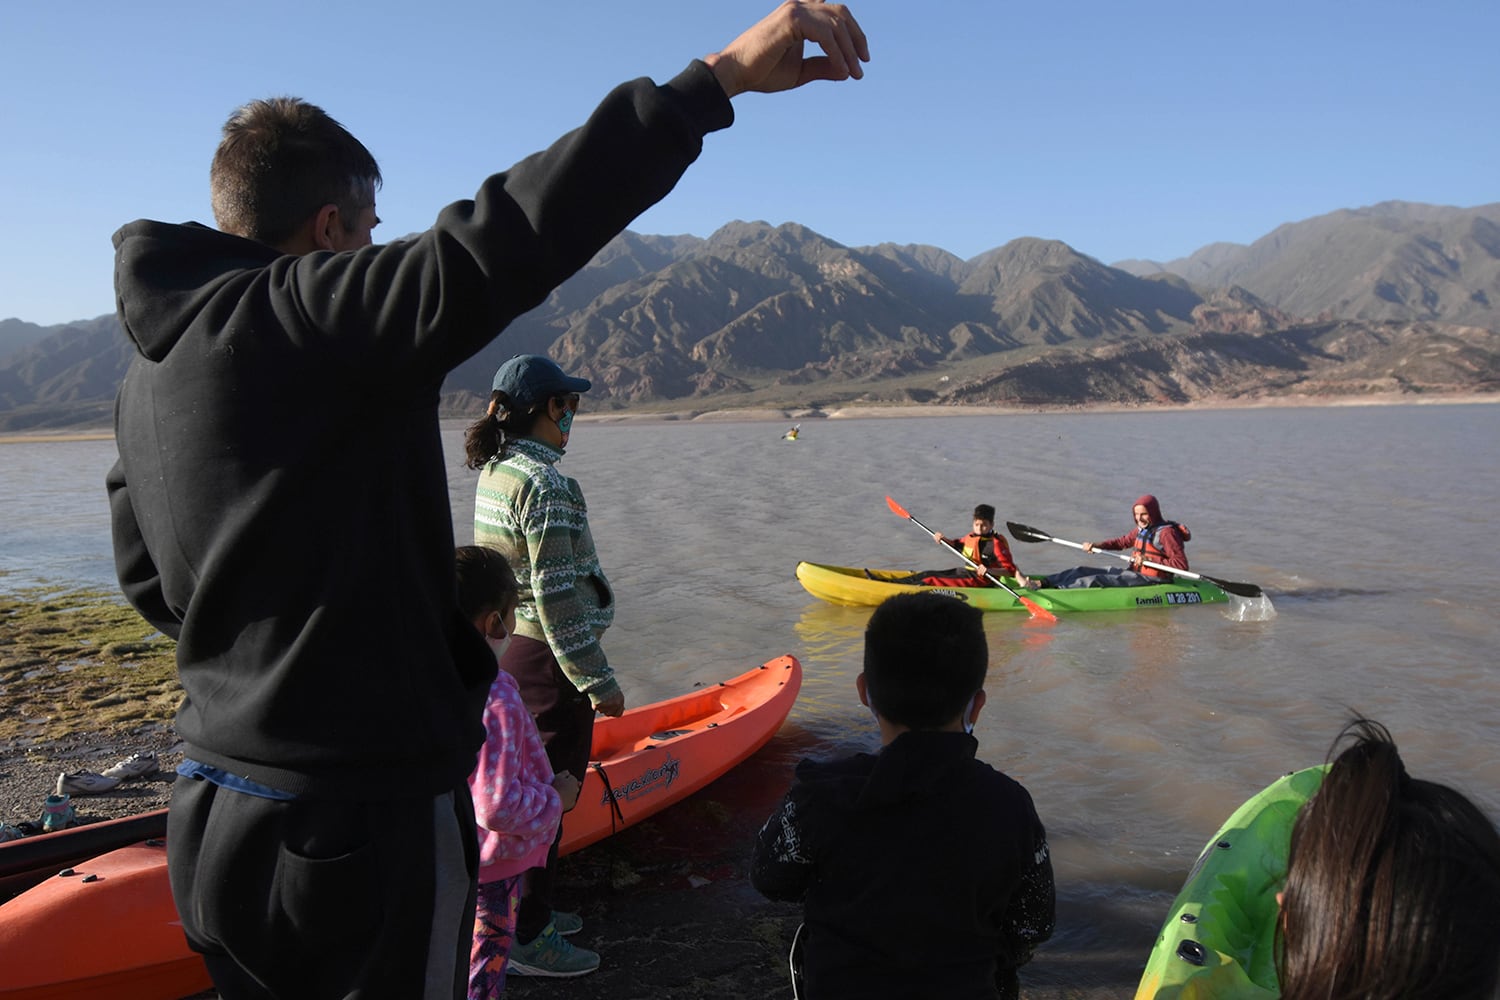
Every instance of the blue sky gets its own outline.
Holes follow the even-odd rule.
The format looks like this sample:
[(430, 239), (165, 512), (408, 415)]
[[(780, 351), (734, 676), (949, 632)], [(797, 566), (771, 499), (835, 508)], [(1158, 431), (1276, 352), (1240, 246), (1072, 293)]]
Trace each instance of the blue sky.
[[(706, 235), (730, 220), (798, 221), (844, 244), (927, 243), (968, 258), (1023, 235), (1057, 239), (1108, 263), (1127, 257), (1172, 260), (1213, 241), (1250, 242), (1285, 222), (1392, 199), (1470, 206), (1500, 201), (1500, 5), (1492, 1), (1164, 3), (856, 0), (849, 6), (868, 31), (873, 58), (863, 81), (737, 99), (737, 126), (707, 139), (704, 156), (667, 200), (632, 224), (637, 232)], [(322, 105), (370, 147), (385, 174), (377, 239), (424, 229), (444, 204), (470, 195), (482, 179), (580, 123), (610, 86), (633, 75), (667, 79), (694, 57), (719, 48), (772, 7), (768, 0), (582, 0), (550, 2), (182, 2), (77, 0), (67, 3), (6, 3), (0, 11), (0, 315), (48, 325), (112, 312), (110, 234), (136, 217), (209, 222), (207, 170), (223, 119), (246, 99), (289, 92)]]

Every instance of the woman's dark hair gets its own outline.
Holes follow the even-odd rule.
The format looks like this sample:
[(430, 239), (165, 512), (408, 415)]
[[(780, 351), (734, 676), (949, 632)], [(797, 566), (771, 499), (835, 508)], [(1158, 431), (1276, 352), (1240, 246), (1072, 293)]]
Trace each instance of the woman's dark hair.
[(503, 610), (519, 601), (519, 586), (513, 571), (505, 557), (498, 551), (485, 546), (469, 545), (458, 547), (455, 552), (456, 584), (459, 609), (464, 618), (471, 621), (482, 613), (493, 610)]
[(546, 412), (547, 400), (524, 409), (512, 408), (510, 397), (503, 391), (493, 390), (485, 415), (466, 429), (465, 440), (466, 466), (471, 469), (482, 469), (489, 461), (503, 456), (506, 442), (529, 434), (540, 416)]
[(954, 598), (932, 593), (905, 593), (886, 599), (873, 613), (866, 628), (863, 666), (870, 704), (885, 719), (912, 729), (937, 729), (951, 722), (963, 712), (968, 702), (983, 685), (988, 666), (988, 651), (981, 611)]
[(1491, 821), (1462, 794), (1446, 786), (1409, 777), (1387, 729), (1375, 722), (1357, 716), (1340, 731), (1329, 757), (1347, 740), (1350, 745), (1337, 754), (1319, 791), (1304, 806), (1294, 824), (1279, 926), (1278, 968), (1284, 1000), (1390, 1000), (1415, 998), (1493, 1000), (1500, 982), (1500, 835)]

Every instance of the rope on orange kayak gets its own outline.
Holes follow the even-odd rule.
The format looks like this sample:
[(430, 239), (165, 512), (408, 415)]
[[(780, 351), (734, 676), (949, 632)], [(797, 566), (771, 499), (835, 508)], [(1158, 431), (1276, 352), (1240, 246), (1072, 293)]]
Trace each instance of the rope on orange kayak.
[[(605, 787), (611, 810), (611, 834), (627, 826), (606, 771), (601, 761), (592, 761), (589, 766), (598, 773)], [(614, 824), (618, 821), (618, 827)]]

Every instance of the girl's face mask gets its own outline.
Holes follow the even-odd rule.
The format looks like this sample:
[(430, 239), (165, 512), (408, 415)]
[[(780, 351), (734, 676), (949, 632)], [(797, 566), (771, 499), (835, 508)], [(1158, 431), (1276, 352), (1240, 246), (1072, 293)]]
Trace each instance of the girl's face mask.
[(508, 634), (503, 637), (498, 639), (486, 637), (486, 640), (490, 647), (497, 663), (498, 663), (511, 642), (511, 636)]
[[(515, 608), (511, 607), (503, 613), (493, 612), (480, 629), (498, 664), (510, 644), (515, 630)], [(494, 636), (494, 632), (499, 632), (499, 637)]]

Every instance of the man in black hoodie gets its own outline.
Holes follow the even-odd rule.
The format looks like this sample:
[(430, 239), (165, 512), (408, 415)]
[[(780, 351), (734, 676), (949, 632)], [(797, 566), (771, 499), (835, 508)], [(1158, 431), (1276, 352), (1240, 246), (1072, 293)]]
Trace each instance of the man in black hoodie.
[(1048, 845), (1030, 796), (1020, 784), (977, 758), (973, 726), (986, 701), (984, 683), (989, 657), (980, 611), (943, 594), (913, 593), (889, 598), (876, 609), (867, 626), (863, 670), (856, 689), (879, 727), (881, 751), (828, 761), (803, 760), (787, 796), (759, 833), (751, 870), (751, 883), (768, 898), (802, 902), (805, 917), (792, 952), (798, 995), (806, 1000), (853, 996), (869, 1000), (993, 1000), (1018, 996), (1017, 970), (1053, 932), (1055, 897)]
[[(640, 213), (665, 195), (700, 152), (704, 135), (732, 124), (731, 96), (861, 76), (868, 50), (858, 25), (843, 6), (790, 0), (730, 44), (661, 86), (642, 78), (615, 89), (582, 127), (482, 184), (474, 199), (450, 204), (425, 234), (387, 246), (370, 245), (380, 175), (373, 156), (320, 109), (294, 99), (253, 102), (227, 122), (210, 179), (217, 229), (137, 220), (115, 234), (118, 316), (138, 351), (116, 401), (119, 460), (108, 476), (117, 571), (125, 595), (147, 620), (175, 640), (184, 699), (176, 725), (187, 748), (169, 818), (169, 870), (184, 929), (224, 997), (462, 997), (465, 987), (477, 849), (466, 780), (482, 740), (481, 709), (496, 664), (455, 604), (451, 517), (436, 407), (443, 377), (546, 296)], [(804, 58), (804, 40), (823, 51)]]

